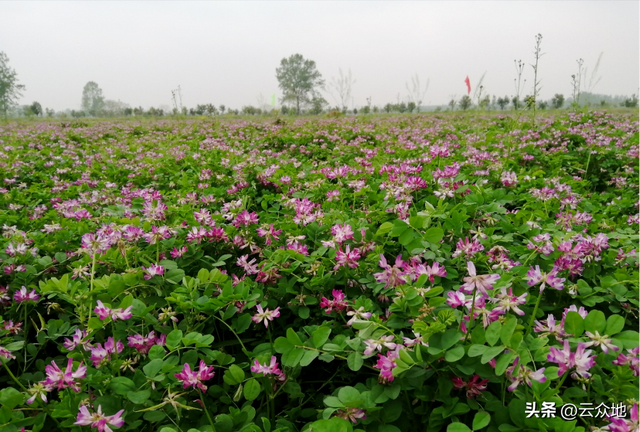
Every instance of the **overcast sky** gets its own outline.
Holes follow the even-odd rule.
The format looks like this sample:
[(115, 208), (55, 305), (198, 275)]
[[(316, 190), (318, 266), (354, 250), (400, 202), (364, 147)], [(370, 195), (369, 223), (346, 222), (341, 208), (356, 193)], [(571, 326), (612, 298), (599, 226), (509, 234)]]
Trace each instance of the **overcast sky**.
[[(314, 61), (327, 82), (350, 69), (355, 80), (353, 95), (355, 106), (365, 105), (367, 96), (377, 106), (407, 98), (406, 84), (417, 73), (423, 85), (431, 81), (423, 104), (444, 104), (467, 93), (464, 77), (469, 76), (473, 89), (485, 71), (484, 91), (501, 96), (514, 94), (515, 59), (526, 61), (524, 94), (530, 93), (533, 82), (532, 64), (535, 35), (541, 33), (543, 56), (540, 61), (541, 97), (548, 100), (556, 93), (572, 95), (571, 75), (577, 73), (577, 59), (584, 58), (588, 82), (600, 54), (604, 52), (598, 72), (601, 81), (592, 89), (595, 93), (631, 95), (639, 90), (639, 1), (608, 1), (525, 1), (359, 2), (280, 2), (272, 1), (240, 2), (60, 2), (0, 2), (0, 51), (5, 52), (26, 90), (20, 103), (38, 102), (54, 110), (79, 109), (83, 86), (89, 81), (97, 81), (107, 99), (120, 100), (134, 106), (171, 106), (171, 90), (181, 86), (184, 106), (192, 107), (200, 103), (224, 104), (234, 108), (258, 104), (260, 94), (270, 103), (272, 94), (281, 95), (274, 72), (282, 59), (296, 53)], [(336, 101), (325, 92), (327, 100), (334, 106)]]

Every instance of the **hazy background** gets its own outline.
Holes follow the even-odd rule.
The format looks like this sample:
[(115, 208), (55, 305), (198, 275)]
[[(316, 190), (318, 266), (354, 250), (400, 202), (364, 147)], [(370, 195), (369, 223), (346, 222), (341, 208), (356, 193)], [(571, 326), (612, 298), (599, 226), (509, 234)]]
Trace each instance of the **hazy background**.
[[(638, 1), (432, 2), (285, 2), (267, 1), (245, 2), (5, 2), (0, 2), (0, 50), (6, 53), (26, 90), (20, 103), (40, 102), (42, 106), (59, 110), (80, 108), (83, 85), (92, 80), (98, 83), (107, 99), (120, 100), (134, 106), (171, 106), (171, 90), (181, 86), (184, 106), (191, 107), (201, 103), (225, 104), (233, 108), (257, 104), (260, 93), (269, 104), (273, 95), (282, 96), (274, 73), (282, 58), (298, 53), (315, 62), (326, 81), (350, 69), (357, 82), (353, 88), (355, 106), (363, 106), (368, 96), (376, 106), (407, 99), (406, 83), (417, 73), (423, 83), (430, 78), (430, 86), (422, 105), (446, 104), (451, 98), (466, 95), (465, 76), (470, 76), (472, 89), (485, 71), (485, 93), (499, 96), (514, 95), (515, 59), (526, 61), (524, 95), (531, 93), (534, 36), (541, 32), (543, 56), (539, 68), (542, 84), (541, 99), (548, 99), (558, 92), (571, 97), (571, 75), (577, 72), (576, 60), (583, 57), (589, 78), (600, 53), (604, 52), (598, 74), (603, 79), (591, 90), (595, 93), (631, 95), (639, 90), (639, 5)], [(337, 103), (328, 93), (324, 96), (332, 106)]]

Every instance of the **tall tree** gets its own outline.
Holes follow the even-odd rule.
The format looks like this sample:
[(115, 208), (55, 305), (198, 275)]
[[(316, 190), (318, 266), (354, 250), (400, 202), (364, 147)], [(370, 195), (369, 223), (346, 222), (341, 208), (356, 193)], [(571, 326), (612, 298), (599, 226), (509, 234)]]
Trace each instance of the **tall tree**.
[(10, 68), (8, 63), (9, 61), (8, 57), (4, 52), (0, 52), (0, 111), (6, 119), (7, 112), (11, 107), (16, 105), (18, 100), (22, 96), (22, 92), (25, 88), (25, 86), (18, 83), (17, 74), (14, 69)]
[(420, 107), (423, 101), (429, 86), (430, 82), (428, 78), (424, 88), (422, 88), (418, 74), (416, 72), (415, 76), (411, 76), (411, 86), (406, 82), (406, 88), (408, 92), (409, 102), (414, 104), (418, 112), (420, 112)]
[[(352, 77), (351, 70), (348, 71), (348, 74), (343, 74), (342, 69), (339, 69), (339, 77), (333, 77), (329, 84), (329, 92), (340, 105), (340, 109), (344, 112), (346, 112), (348, 103), (352, 100), (352, 87), (356, 81)], [(337, 94), (337, 99), (334, 94), (335, 93)]]
[(97, 116), (103, 109), (105, 100), (103, 95), (102, 90), (96, 82), (90, 81), (85, 85), (83, 89), (82, 100), (82, 109), (87, 113), (93, 116)]
[(286, 59), (282, 59), (280, 66), (276, 70), (276, 76), (278, 80), (280, 88), (283, 92), (282, 102), (294, 102), (296, 109), (296, 113), (300, 114), (301, 108), (312, 101), (314, 97), (320, 97), (318, 89), (323, 87), (324, 83), (321, 74), (317, 71), (315, 62), (311, 60), (305, 60), (303, 56), (299, 54), (295, 54)]

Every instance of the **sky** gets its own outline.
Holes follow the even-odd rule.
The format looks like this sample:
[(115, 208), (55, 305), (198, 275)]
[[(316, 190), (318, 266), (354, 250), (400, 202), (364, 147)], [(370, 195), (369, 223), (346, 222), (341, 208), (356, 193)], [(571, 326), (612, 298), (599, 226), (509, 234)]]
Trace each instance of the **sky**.
[[(484, 94), (513, 97), (517, 75), (514, 60), (524, 61), (522, 96), (532, 93), (535, 35), (542, 34), (542, 56), (539, 61), (540, 98), (549, 99), (558, 92), (569, 98), (573, 91), (570, 76), (578, 72), (577, 60), (583, 58), (586, 71), (583, 89), (602, 94), (629, 95), (639, 92), (639, 1), (601, 1), (424, 1), (420, 2), (354, 1), (264, 1), (208, 2), (130, 1), (124, 2), (0, 1), (0, 48), (26, 88), (20, 103), (38, 102), (53, 110), (80, 109), (83, 86), (90, 81), (97, 82), (106, 98), (144, 107), (172, 106), (171, 91), (180, 87), (184, 106), (209, 103), (238, 109), (282, 96), (275, 73), (282, 59), (298, 53), (313, 61), (327, 84), (349, 70), (354, 78), (352, 103), (356, 108), (365, 105), (368, 97), (376, 106), (408, 100), (407, 86), (417, 75), (423, 88), (429, 83), (422, 105), (439, 105), (467, 94), (465, 78), (469, 76), (473, 95), (481, 76)], [(323, 94), (331, 106), (338, 103), (327, 90)], [(601, 52), (602, 56), (596, 75), (592, 75)]]

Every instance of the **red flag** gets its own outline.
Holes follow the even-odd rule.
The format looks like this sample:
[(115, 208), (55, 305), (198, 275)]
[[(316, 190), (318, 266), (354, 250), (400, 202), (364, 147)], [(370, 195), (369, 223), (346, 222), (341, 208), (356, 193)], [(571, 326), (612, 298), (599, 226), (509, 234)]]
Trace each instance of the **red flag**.
[(469, 77), (467, 76), (464, 82), (466, 83), (468, 91), (468, 95), (469, 95), (471, 91), (471, 87)]

